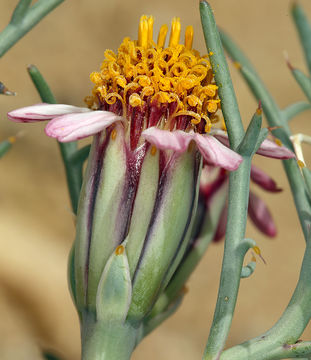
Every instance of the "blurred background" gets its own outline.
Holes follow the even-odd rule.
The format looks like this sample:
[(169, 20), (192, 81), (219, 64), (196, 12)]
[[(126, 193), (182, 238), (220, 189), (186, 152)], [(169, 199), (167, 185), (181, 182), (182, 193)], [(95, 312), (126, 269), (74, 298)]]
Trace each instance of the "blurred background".
[[(59, 103), (83, 106), (83, 98), (91, 92), (90, 73), (99, 69), (106, 48), (116, 50), (124, 37), (137, 38), (138, 18), (143, 14), (152, 14), (155, 18), (155, 32), (164, 23), (169, 23), (174, 16), (180, 16), (183, 29), (191, 23), (195, 30), (194, 47), (204, 54), (205, 47), (201, 30), (197, 0), (158, 1), (124, 0), (107, 1), (103, 0), (67, 0), (49, 15), (1, 59), (0, 80), (17, 93), (16, 97), (0, 97), (0, 140), (24, 130), (24, 135), (0, 162), (0, 360), (41, 360), (40, 348), (49, 349), (65, 360), (78, 360), (80, 351), (78, 319), (67, 290), (66, 267), (68, 253), (74, 238), (74, 220), (67, 193), (63, 168), (56, 142), (43, 134), (44, 124), (15, 124), (7, 121), (6, 114), (9, 110), (41, 102), (26, 72), (27, 64), (36, 64), (48, 81)], [(251, 278), (242, 280), (235, 316), (227, 345), (237, 344), (266, 330), (274, 324), (285, 308), (297, 281), (304, 249), (304, 242), (286, 179), (280, 161), (257, 157), (254, 161), (272, 176), (284, 190), (281, 194), (268, 194), (253, 188), (269, 205), (278, 227), (278, 236), (274, 239), (265, 238), (250, 223), (246, 234), (257, 241), (267, 263), (258, 262), (256, 271)], [(287, 51), (293, 64), (302, 69), (306, 69), (290, 13), (290, 2), (282, 0), (262, 0), (258, 2), (246, 0), (211, 0), (217, 22), (238, 42), (254, 64), (281, 107), (304, 98), (285, 64), (283, 50)], [(223, 243), (212, 245), (189, 282), (189, 291), (177, 313), (143, 341), (133, 355), (134, 360), (151, 359), (200, 359), (205, 345), (212, 319), (217, 293), (223, 248)], [(230, 66), (244, 122), (248, 122), (256, 107), (256, 103), (236, 70)], [(311, 133), (310, 111), (292, 121), (293, 132)], [(5, 27), (17, 2), (5, 0), (0, 3), (0, 28)], [(301, 3), (311, 19), (311, 4), (309, 0), (300, 0)], [(311, 148), (305, 148), (306, 160), (311, 165)], [(303, 339), (310, 340), (311, 328), (306, 330)]]

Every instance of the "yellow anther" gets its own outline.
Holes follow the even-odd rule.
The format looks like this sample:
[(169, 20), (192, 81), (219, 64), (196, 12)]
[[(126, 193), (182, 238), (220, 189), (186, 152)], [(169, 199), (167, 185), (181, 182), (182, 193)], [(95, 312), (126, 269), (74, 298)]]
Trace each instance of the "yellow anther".
[(185, 47), (187, 50), (191, 50), (192, 49), (193, 37), (193, 27), (191, 26), (187, 26), (185, 33)]
[(12, 144), (16, 142), (16, 137), (15, 136), (11, 136), (8, 138), (8, 142)]
[(160, 78), (159, 81), (159, 86), (160, 90), (165, 91), (170, 91), (171, 87), (171, 84), (169, 79), (167, 78)]
[(216, 92), (218, 88), (218, 86), (213, 84), (212, 84), (202, 87), (202, 89), (200, 93), (200, 95), (202, 94), (206, 96), (213, 97), (216, 95)]
[(180, 20), (179, 18), (173, 18), (171, 28), (171, 32), (170, 36), (169, 45), (171, 47), (176, 47), (179, 43), (181, 27)]
[(102, 83), (103, 80), (100, 73), (96, 72), (92, 72), (90, 75), (90, 79), (93, 83), (97, 85), (101, 83)]
[(159, 32), (157, 41), (157, 45), (159, 48), (163, 48), (165, 44), (166, 36), (168, 31), (168, 27), (165, 23), (164, 25), (162, 25)]
[(117, 130), (115, 129), (113, 129), (111, 133), (111, 139), (114, 140), (116, 139), (117, 134)]
[(148, 21), (146, 16), (144, 14), (140, 19), (138, 33), (138, 45), (144, 48), (147, 48), (148, 42)]
[(141, 75), (137, 76), (134, 80), (134, 82), (138, 82), (140, 86), (141, 85), (143, 87), (149, 86), (151, 83), (151, 81), (149, 77), (144, 75)]
[(115, 78), (116, 84), (121, 87), (124, 88), (126, 87), (127, 83), (127, 82), (124, 76), (119, 76)]
[(115, 253), (117, 256), (118, 256), (123, 254), (125, 249), (123, 245), (120, 245), (116, 248)]
[(153, 26), (154, 20), (153, 16), (149, 16), (147, 21), (148, 23), (148, 43), (150, 44), (153, 40)]
[(136, 93), (134, 93), (130, 95), (129, 100), (129, 104), (133, 107), (141, 106), (143, 101), (142, 100), (138, 94)]
[(188, 103), (191, 107), (196, 107), (198, 105), (202, 106), (202, 102), (197, 96), (193, 95), (190, 95), (186, 97), (186, 99)]
[(211, 50), (209, 53), (209, 56), (212, 56), (214, 54)]
[(280, 139), (276, 138), (275, 137), (274, 141), (278, 146), (282, 146), (282, 143)]
[(218, 104), (219, 100), (210, 100), (208, 103), (207, 108), (208, 112), (212, 113), (216, 112), (218, 108)]
[(157, 151), (157, 149), (155, 145), (152, 145), (150, 151), (151, 155), (154, 156), (155, 156), (155, 155)]
[(258, 255), (261, 255), (261, 252), (258, 246), (254, 246), (253, 248), (254, 252)]
[(300, 168), (304, 168), (306, 166), (304, 162), (301, 160), (297, 160), (297, 163)]

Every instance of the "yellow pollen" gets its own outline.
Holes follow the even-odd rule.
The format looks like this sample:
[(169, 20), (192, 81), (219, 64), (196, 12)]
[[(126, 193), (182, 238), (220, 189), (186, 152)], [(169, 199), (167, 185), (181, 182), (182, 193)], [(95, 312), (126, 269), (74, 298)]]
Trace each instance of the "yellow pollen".
[(170, 36), (169, 45), (171, 47), (176, 47), (179, 43), (181, 28), (180, 19), (178, 18), (173, 18), (171, 28), (171, 32)]
[(275, 137), (274, 141), (278, 146), (282, 146), (282, 143), (280, 139), (276, 138)]
[(111, 133), (111, 139), (114, 140), (116, 139), (117, 133), (116, 129), (113, 129)]
[(258, 246), (254, 246), (253, 248), (254, 252), (258, 255), (261, 255), (261, 252)]
[(148, 32), (149, 28), (148, 23), (147, 16), (143, 15), (140, 19), (138, 33), (138, 45), (144, 48), (147, 48), (148, 42)]
[(306, 166), (304, 162), (301, 160), (297, 160), (298, 165), (300, 168), (304, 168)]
[[(103, 109), (115, 112), (131, 121), (132, 113), (130, 108), (141, 107), (150, 107), (163, 105), (168, 106), (167, 116), (164, 112), (155, 125), (170, 131), (184, 126), (185, 131), (209, 132), (214, 123), (218, 121), (217, 112), (219, 108), (218, 87), (215, 83), (213, 73), (208, 55), (201, 56), (198, 51), (192, 49), (193, 37), (193, 26), (186, 27), (184, 44), (179, 43), (180, 39), (181, 26), (179, 18), (174, 18), (172, 22), (169, 45), (165, 47), (166, 38), (168, 31), (168, 25), (161, 26), (156, 45), (153, 41), (153, 17), (144, 15), (140, 19), (138, 30), (138, 41), (125, 37), (117, 52), (110, 50), (104, 51), (105, 58), (98, 72), (91, 73), (90, 78), (94, 85), (91, 96), (86, 97), (85, 101), (88, 107), (93, 110)], [(144, 126), (148, 126), (148, 119), (144, 119)], [(150, 111), (145, 111), (147, 118)]]
[(122, 255), (124, 251), (124, 249), (125, 249), (123, 245), (120, 245), (116, 248), (115, 253), (117, 256), (119, 255)]
[(155, 155), (157, 151), (157, 149), (155, 145), (152, 145), (151, 148), (150, 152), (152, 156), (156, 156)]
[(16, 137), (15, 136), (11, 136), (8, 138), (8, 142), (12, 144), (16, 142)]
[(209, 56), (212, 56), (214, 54), (211, 50), (209, 53)]
[(163, 48), (165, 43), (166, 37), (168, 30), (168, 26), (165, 24), (161, 26), (158, 36), (157, 45), (159, 48)]
[(185, 47), (187, 50), (191, 50), (192, 49), (193, 37), (193, 32), (194, 34), (193, 27), (191, 26), (187, 26), (185, 33)]
[(256, 262), (257, 261), (255, 256), (252, 256), (251, 260), (252, 262)]
[(141, 106), (142, 104), (142, 100), (138, 94), (136, 93), (132, 93), (134, 94), (130, 95), (129, 100), (129, 104), (133, 107)]

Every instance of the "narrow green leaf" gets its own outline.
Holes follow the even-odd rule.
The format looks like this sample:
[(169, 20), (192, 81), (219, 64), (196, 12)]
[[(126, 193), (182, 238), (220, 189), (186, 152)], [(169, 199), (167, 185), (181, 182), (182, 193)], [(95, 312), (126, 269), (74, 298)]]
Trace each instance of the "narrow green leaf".
[(12, 146), (12, 144), (9, 140), (5, 140), (0, 143), (0, 158), (4, 156), (9, 150)]
[(119, 245), (110, 257), (105, 267), (98, 286), (96, 300), (96, 308), (97, 320), (105, 322), (115, 321), (119, 321), (123, 322), (125, 320), (130, 305), (132, 293), (132, 288), (129, 267), (128, 261), (124, 245)]
[(32, 0), (20, 0), (13, 13), (10, 24), (18, 25), (21, 21), (22, 22), (31, 4)]
[(49, 86), (38, 69), (35, 65), (29, 65), (27, 68), (29, 74), (41, 98), (43, 102), (53, 104), (57, 103), (56, 102), (56, 100)]
[(305, 95), (306, 95), (307, 99), (311, 102), (311, 79), (307, 76), (300, 70), (296, 68), (291, 67), (291, 71), (295, 79), (300, 86)]
[(218, 90), (221, 101), (221, 106), (228, 133), (230, 144), (233, 149), (237, 148), (244, 134), (244, 131), (239, 110), (228, 67), (225, 57), (218, 30), (215, 21), (212, 10), (208, 2), (200, 0), (200, 9), (201, 19), (206, 45), (210, 58), (211, 64), (214, 72), (216, 83), (219, 88)]
[(83, 164), (87, 159), (89, 155), (90, 151), (91, 145), (89, 144), (75, 151), (70, 158), (70, 162), (74, 164)]
[(311, 104), (307, 102), (303, 101), (301, 101), (290, 105), (282, 110), (283, 115), (286, 120), (288, 121), (290, 120), (304, 111), (309, 110), (311, 109)]
[(252, 156), (255, 152), (257, 150), (256, 147), (261, 128), (262, 120), (262, 111), (259, 107), (254, 114), (248, 127), (244, 137), (238, 149), (239, 154), (243, 156)]
[(304, 52), (305, 57), (307, 65), (309, 69), (309, 73), (311, 74), (311, 40), (310, 42), (311, 36), (311, 26), (309, 21), (303, 9), (299, 4), (298, 2), (295, 2), (292, 7), (291, 11), (293, 19), (295, 23)]
[(305, 182), (309, 196), (310, 200), (311, 198), (311, 170), (309, 168), (305, 167), (301, 169), (303, 170), (302, 171)]

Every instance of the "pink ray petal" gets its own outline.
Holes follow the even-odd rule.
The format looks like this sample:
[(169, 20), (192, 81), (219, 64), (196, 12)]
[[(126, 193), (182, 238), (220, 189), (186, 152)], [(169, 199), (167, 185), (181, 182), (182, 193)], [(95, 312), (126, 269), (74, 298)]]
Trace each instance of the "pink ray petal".
[[(287, 159), (294, 158), (295, 154), (285, 146), (280, 146), (271, 140), (265, 139), (256, 153), (267, 157), (279, 159)], [(219, 129), (211, 130), (211, 134), (215, 137), (223, 144), (229, 147), (229, 143), (228, 134), (224, 131)]]
[(224, 145), (214, 137), (210, 135), (205, 135), (195, 134), (194, 139), (201, 153), (204, 158), (208, 163), (208, 164), (217, 166), (221, 167), (230, 171), (236, 170), (239, 166), (243, 159), (240, 155), (236, 153)]
[(274, 237), (277, 233), (276, 226), (269, 210), (263, 201), (256, 195), (251, 191), (249, 195), (249, 200), (248, 213), (251, 219), (255, 225), (261, 232), (270, 237)]
[(51, 137), (56, 138), (61, 142), (68, 142), (78, 140), (95, 134), (103, 130), (109, 126), (117, 121), (121, 121), (124, 119), (111, 112), (105, 111), (94, 111), (86, 113), (69, 114), (58, 117), (55, 118), (48, 123), (45, 129), (46, 134)]
[(7, 115), (9, 119), (15, 122), (23, 122), (25, 123), (49, 120), (58, 116), (73, 113), (81, 113), (90, 112), (91, 110), (87, 108), (83, 107), (78, 107), (69, 105), (61, 104), (50, 104), (43, 103), (39, 104), (14, 110), (8, 113)]
[(251, 170), (251, 180), (265, 190), (271, 192), (278, 192), (282, 191), (282, 189), (278, 187), (275, 181), (268, 175), (263, 171), (254, 165), (252, 165)]
[(257, 154), (262, 155), (268, 157), (279, 159), (287, 159), (294, 158), (295, 154), (290, 150), (286, 147), (282, 145), (282, 146), (277, 145), (276, 143), (270, 140), (266, 139), (262, 143), (260, 147), (257, 152)]
[(162, 130), (155, 127), (152, 127), (147, 129), (142, 132), (142, 136), (149, 142), (154, 145), (159, 149), (164, 150), (172, 150), (178, 152), (176, 153), (181, 153), (186, 151), (194, 135), (193, 133), (187, 133), (183, 131), (179, 130), (173, 131), (171, 132), (167, 130)]

